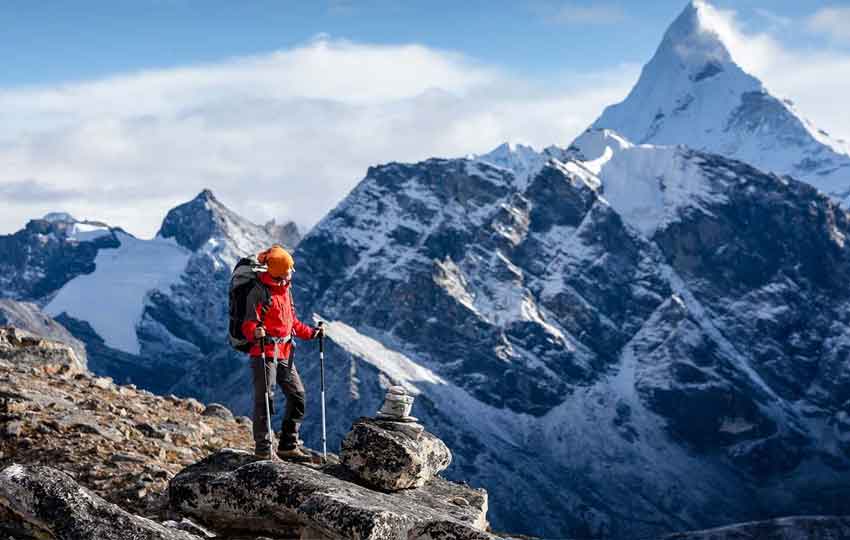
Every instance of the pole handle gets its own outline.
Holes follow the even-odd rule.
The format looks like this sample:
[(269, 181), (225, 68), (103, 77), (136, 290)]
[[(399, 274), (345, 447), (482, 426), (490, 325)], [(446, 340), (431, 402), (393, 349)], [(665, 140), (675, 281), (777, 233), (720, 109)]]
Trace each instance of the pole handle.
[[(319, 349), (320, 353), (324, 353), (324, 333), (322, 333), (319, 338)], [(323, 321), (319, 321), (318, 324), (319, 329), (322, 329), (324, 325)]]

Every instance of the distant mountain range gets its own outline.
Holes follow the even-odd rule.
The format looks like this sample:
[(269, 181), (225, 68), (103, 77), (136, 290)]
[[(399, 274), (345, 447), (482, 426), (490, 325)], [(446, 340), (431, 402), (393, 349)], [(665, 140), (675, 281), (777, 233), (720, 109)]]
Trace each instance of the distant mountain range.
[[(301, 240), (292, 226), (254, 225), (226, 208), (208, 191), (169, 212), (155, 240), (139, 240), (120, 230), (58, 214), (30, 222), (22, 232), (0, 238), (2, 296), (36, 302), (87, 344), (90, 370), (157, 390), (223, 402), (240, 414), (248, 413), (251, 398), (245, 361), (225, 345), (227, 277), (237, 258), (279, 240), (296, 250), (295, 300), (302, 318), (328, 320), (327, 378), (330, 446), (335, 448), (355, 417), (375, 413), (389, 384), (403, 384), (418, 396), (413, 412), (456, 453), (448, 474), (488, 489), (494, 528), (558, 538), (644, 538), (668, 532), (792, 514), (846, 514), (850, 509), (850, 289), (850, 216), (842, 206), (850, 192), (848, 154), (737, 66), (712, 25), (712, 7), (693, 1), (674, 22), (628, 99), (607, 109), (591, 128), (566, 148), (535, 149), (507, 144), (481, 156), (373, 166), (355, 189)], [(305, 344), (296, 354), (310, 393), (305, 439), (318, 444), (318, 368), (314, 344)]]

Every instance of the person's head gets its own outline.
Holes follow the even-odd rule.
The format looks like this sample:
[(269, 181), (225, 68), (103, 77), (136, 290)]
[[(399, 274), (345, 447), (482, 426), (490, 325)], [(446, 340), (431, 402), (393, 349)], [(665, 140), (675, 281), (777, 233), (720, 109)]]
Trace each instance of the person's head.
[(266, 265), (268, 274), (274, 279), (279, 280), (290, 280), (294, 269), (294, 260), (289, 252), (280, 245), (276, 244), (267, 250), (259, 254), (258, 259), (260, 263)]

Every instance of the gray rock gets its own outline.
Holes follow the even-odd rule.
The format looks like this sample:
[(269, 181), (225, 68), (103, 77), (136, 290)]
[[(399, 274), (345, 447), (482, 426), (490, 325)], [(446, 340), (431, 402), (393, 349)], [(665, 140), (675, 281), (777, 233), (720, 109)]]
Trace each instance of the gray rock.
[[(328, 467), (318, 470), (294, 463), (264, 460), (259, 462), (248, 452), (225, 449), (181, 471), (169, 484), (169, 497), (172, 508), (180, 513), (194, 517), (214, 528), (235, 529), (271, 534), (283, 528), (296, 526), (306, 531), (319, 531), (329, 539), (355, 538), (370, 540), (406, 538), (417, 527), (437, 522), (452, 523), (458, 539), (477, 539), (486, 526), (487, 497), (486, 492), (436, 478), (425, 487), (391, 494), (374, 491), (351, 482), (351, 474), (342, 466)], [(453, 497), (462, 497), (471, 503), (464, 508), (449, 502)]]
[(358, 478), (371, 487), (388, 491), (393, 491), (423, 486), (451, 463), (452, 455), (447, 446), (437, 437), (423, 430), (417, 434), (412, 424), (379, 421), (367, 418), (361, 418), (355, 422), (351, 431), (343, 441), (340, 456), (342, 463), (355, 474)]
[(169, 520), (162, 523), (164, 526), (188, 532), (196, 535), (202, 538), (216, 538), (217, 536), (215, 533), (195, 523), (191, 519), (184, 518), (179, 521)]
[(0, 358), (19, 366), (26, 366), (54, 374), (59, 374), (69, 377), (86, 372), (85, 364), (78, 357), (74, 349), (63, 343), (42, 338), (31, 333), (12, 327), (0, 327)]
[(135, 424), (135, 428), (147, 437), (151, 438), (164, 440), (168, 439), (169, 443), (171, 441), (169, 434), (164, 430), (158, 427), (154, 426), (147, 422), (143, 422)]
[(772, 520), (737, 524), (708, 530), (679, 533), (667, 536), (664, 540), (744, 540), (753, 539), (776, 540), (841, 540), (850, 538), (850, 517), (814, 516), (788, 517)]
[(22, 302), (6, 298), (0, 298), (0, 325), (11, 326), (30, 332), (35, 335), (63, 343), (71, 347), (74, 351), (83, 370), (87, 369), (87, 358), (85, 346), (81, 341), (77, 339), (63, 326), (41, 311), (37, 304), (29, 302)]
[(131, 538), (137, 540), (199, 540), (197, 536), (182, 531), (171, 529), (147, 519), (133, 515), (106, 501), (79, 485), (65, 473), (43, 466), (28, 466), (13, 464), (0, 472), (0, 516), (4, 527), (37, 538), (55, 538), (65, 540), (126, 540)]
[(22, 432), (23, 428), (23, 423), (20, 421), (12, 421), (4, 423), (4, 435), (13, 438), (20, 436)]
[(114, 387), (113, 379), (109, 377), (99, 377), (92, 379), (91, 385), (101, 389), (108, 389)]
[(220, 418), (226, 420), (233, 420), (234, 417), (231, 411), (225, 406), (221, 404), (217, 403), (211, 403), (203, 410), (202, 416), (210, 416)]
[(467, 527), (461, 526), (457, 523), (452, 521), (434, 521), (415, 526), (408, 534), (408, 540), (499, 540), (499, 537), (484, 531), (470, 531)]
[(124, 439), (124, 435), (118, 430), (108, 426), (103, 425), (96, 416), (83, 412), (79, 412), (66, 415), (57, 420), (58, 424), (64, 428), (77, 431), (88, 434), (99, 435), (110, 440), (117, 442)]
[(146, 457), (135, 453), (115, 452), (109, 458), (110, 463), (143, 463), (146, 461)]

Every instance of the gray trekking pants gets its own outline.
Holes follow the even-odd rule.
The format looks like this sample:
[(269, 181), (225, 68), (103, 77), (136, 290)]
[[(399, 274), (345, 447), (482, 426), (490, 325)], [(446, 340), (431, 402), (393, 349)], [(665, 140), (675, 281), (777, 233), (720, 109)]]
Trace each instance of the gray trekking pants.
[(268, 438), (265, 401), (266, 381), (272, 386), (276, 383), (282, 389), (286, 399), (285, 413), (281, 424), (280, 449), (285, 450), (294, 448), (298, 443), (298, 432), (305, 413), (305, 391), (302, 381), (294, 364), (289, 369), (289, 361), (281, 361), (275, 366), (270, 358), (265, 361), (266, 378), (263, 373), (263, 361), (260, 357), (252, 358), (251, 363), (254, 393), (253, 434), (256, 450), (261, 451), (267, 451), (271, 449), (271, 442)]

